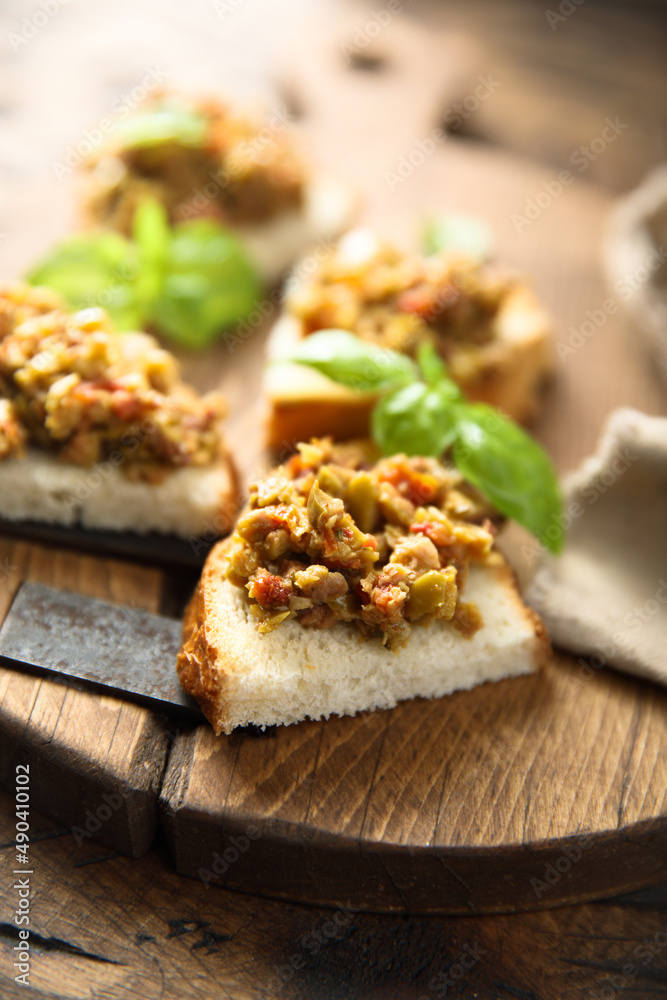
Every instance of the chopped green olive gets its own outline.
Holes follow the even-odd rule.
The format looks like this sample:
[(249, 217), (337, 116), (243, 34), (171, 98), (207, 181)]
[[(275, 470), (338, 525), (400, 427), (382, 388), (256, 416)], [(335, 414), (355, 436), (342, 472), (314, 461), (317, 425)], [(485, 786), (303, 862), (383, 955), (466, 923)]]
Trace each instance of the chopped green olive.
[(342, 497), (344, 492), (344, 486), (342, 481), (330, 466), (325, 465), (320, 470), (318, 479), (321, 489), (327, 494), (333, 497)]
[(368, 533), (372, 532), (376, 524), (378, 517), (377, 491), (372, 478), (367, 472), (361, 472), (352, 479), (348, 485), (345, 496), (346, 507), (361, 531)]
[(309, 493), (307, 504), (307, 510), (310, 522), (314, 527), (318, 527), (320, 523), (335, 514), (341, 514), (341, 505), (339, 500), (330, 496), (319, 487), (319, 482), (315, 481)]
[(428, 614), (432, 615), (445, 604), (447, 597), (447, 592), (451, 589), (450, 582), (440, 570), (432, 570), (425, 573), (414, 582), (410, 589), (410, 596), (407, 610), (408, 618), (413, 619)]

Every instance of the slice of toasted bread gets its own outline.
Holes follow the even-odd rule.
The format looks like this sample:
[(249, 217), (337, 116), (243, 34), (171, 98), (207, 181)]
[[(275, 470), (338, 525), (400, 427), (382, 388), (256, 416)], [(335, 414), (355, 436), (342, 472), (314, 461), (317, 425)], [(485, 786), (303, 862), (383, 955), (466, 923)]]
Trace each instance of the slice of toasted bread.
[(24, 457), (5, 459), (0, 467), (0, 518), (13, 521), (35, 521), (71, 527), (149, 533), (173, 534), (185, 538), (224, 535), (230, 528), (238, 508), (238, 489), (233, 464), (225, 452), (216, 464), (170, 469), (159, 483), (130, 480), (110, 461), (101, 461), (91, 468), (68, 464), (47, 453), (30, 448)]
[(542, 622), (521, 600), (512, 572), (499, 555), (493, 565), (471, 566), (465, 597), (477, 603), (486, 624), (469, 640), (446, 622), (436, 621), (429, 627), (416, 627), (405, 646), (391, 653), (376, 639), (363, 639), (353, 625), (340, 622), (330, 629), (306, 628), (297, 621), (287, 621), (274, 631), (263, 635), (256, 630), (245, 591), (224, 579), (223, 566), (227, 542), (221, 542), (211, 552), (184, 621), (183, 642), (177, 668), (182, 687), (196, 698), (217, 734), (231, 732), (234, 727), (251, 723), (263, 727), (276, 724), (290, 725), (306, 718), (317, 719), (333, 714), (348, 715), (364, 710), (393, 707), (400, 700), (416, 697), (435, 698), (485, 682), (532, 672), (543, 664), (550, 647)]
[[(470, 400), (490, 403), (518, 422), (528, 422), (536, 413), (541, 385), (552, 367), (551, 326), (549, 318), (536, 296), (527, 287), (518, 285), (508, 292), (495, 319), (494, 338), (487, 346), (462, 346), (455, 351), (449, 362), (450, 373)], [(269, 337), (267, 347), (269, 364), (264, 377), (264, 393), (268, 409), (267, 420), (268, 446), (274, 449), (283, 448), (304, 437), (330, 434), (339, 439), (365, 436), (368, 432), (370, 413), (378, 397), (374, 392), (360, 392), (337, 384), (315, 370), (282, 360), (291, 354), (305, 335), (301, 320), (286, 311), (276, 323)]]
[(217, 537), (228, 531), (238, 508), (239, 494), (234, 467), (221, 428), (226, 406), (219, 394), (200, 395), (181, 380), (177, 360), (148, 334), (134, 331), (116, 332), (101, 308), (71, 313), (51, 290), (16, 284), (0, 290), (0, 518), (9, 521), (33, 521), (69, 527), (117, 531)]

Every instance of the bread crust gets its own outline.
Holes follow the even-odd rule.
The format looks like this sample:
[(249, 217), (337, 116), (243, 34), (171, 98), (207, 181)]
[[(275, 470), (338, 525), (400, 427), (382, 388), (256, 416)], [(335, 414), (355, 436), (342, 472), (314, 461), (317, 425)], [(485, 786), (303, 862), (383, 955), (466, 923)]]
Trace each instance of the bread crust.
[[(536, 296), (526, 286), (517, 286), (508, 294), (496, 320), (497, 336), (492, 343), (478, 348), (474, 373), (467, 374), (454, 358), (450, 371), (468, 399), (493, 405), (518, 422), (525, 423), (534, 418), (538, 410), (540, 389), (553, 367), (550, 320)], [(265, 381), (267, 400), (267, 443), (272, 450), (284, 447), (297, 440), (330, 434), (339, 439), (367, 436), (370, 413), (379, 396), (373, 393), (344, 390), (322, 376), (315, 381), (298, 366), (291, 365), (285, 372), (285, 379), (274, 379), (269, 372)], [(300, 320), (286, 313), (273, 328), (268, 341), (268, 356), (275, 361), (288, 355), (305, 335)]]
[(212, 575), (220, 569), (229, 540), (224, 540), (216, 545), (210, 553), (196, 589), (186, 609), (182, 632), (182, 647), (177, 658), (177, 672), (182, 688), (197, 700), (204, 715), (208, 719), (217, 736), (228, 728), (227, 700), (225, 695), (226, 681), (234, 665), (226, 661), (224, 647), (209, 642), (208, 635), (209, 628), (217, 619), (215, 609), (211, 607), (211, 589), (209, 585)]
[(543, 670), (550, 658), (553, 651), (548, 629), (535, 609), (525, 603), (522, 597), (517, 573), (511, 565), (501, 556), (501, 563), (502, 575), (508, 590), (512, 592), (518, 609), (532, 629), (534, 634), (534, 665), (536, 670)]
[(183, 623), (183, 644), (177, 659), (177, 672), (182, 688), (198, 701), (202, 711), (213, 727), (217, 736), (224, 730), (226, 721), (223, 709), (224, 703), (222, 695), (226, 673), (224, 666), (217, 658), (209, 656), (206, 643), (206, 626), (204, 612), (205, 601), (203, 588), (200, 582), (187, 608)]

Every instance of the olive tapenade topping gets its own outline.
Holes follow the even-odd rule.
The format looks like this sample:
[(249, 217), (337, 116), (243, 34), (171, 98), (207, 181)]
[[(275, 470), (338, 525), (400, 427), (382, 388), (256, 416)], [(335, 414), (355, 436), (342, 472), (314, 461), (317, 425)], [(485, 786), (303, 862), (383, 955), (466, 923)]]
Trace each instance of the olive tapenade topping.
[(58, 293), (49, 288), (43, 287), (33, 287), (20, 281), (0, 290), (0, 343), (19, 326), (27, 320), (65, 308), (63, 302)]
[(406, 255), (393, 247), (379, 242), (363, 231), (355, 231), (342, 241), (337, 252), (327, 257), (313, 274), (293, 287), (287, 298), (287, 309), (300, 319), (307, 334), (324, 329), (345, 329), (369, 342), (414, 356), (420, 343), (431, 342), (446, 359), (456, 347), (463, 344), (477, 347), (489, 344), (494, 338), (494, 321), (505, 297), (516, 283), (474, 259), (452, 254), (424, 258)]
[(114, 135), (84, 164), (89, 176), (86, 208), (92, 222), (130, 234), (136, 208), (145, 198), (155, 198), (165, 207), (171, 223), (201, 215), (212, 215), (233, 226), (265, 222), (284, 211), (302, 208), (307, 177), (305, 168), (281, 117), (266, 122), (251, 114), (235, 112), (212, 98), (198, 103), (160, 93), (140, 108), (132, 122), (135, 131), (140, 131), (142, 117), (150, 134), (152, 115), (185, 114), (201, 124), (201, 138), (197, 141), (174, 137), (148, 142), (123, 142), (123, 129), (118, 140)]
[(159, 481), (173, 467), (210, 464), (219, 456), (221, 444), (220, 423), (225, 407), (218, 395), (200, 396), (180, 381), (176, 359), (145, 333), (114, 334), (102, 309), (90, 308), (70, 315), (45, 290), (16, 287), (0, 292), (0, 393), (3, 398), (0, 413), (0, 459), (19, 454), (27, 441), (58, 456), (61, 460), (84, 466), (111, 458), (128, 477)]
[(364, 636), (378, 636), (389, 649), (404, 644), (415, 622), (448, 621), (467, 637), (484, 625), (477, 605), (460, 600), (470, 562), (484, 563), (489, 557), (495, 532), (485, 502), (457, 471), (432, 458), (397, 456), (376, 461), (364, 444), (333, 445), (329, 438), (299, 445), (295, 455), (251, 487), (248, 504), (240, 516), (226, 556), (225, 575), (230, 582), (246, 589), (259, 632), (269, 632), (290, 618), (310, 627), (330, 627), (339, 622), (354, 622)]

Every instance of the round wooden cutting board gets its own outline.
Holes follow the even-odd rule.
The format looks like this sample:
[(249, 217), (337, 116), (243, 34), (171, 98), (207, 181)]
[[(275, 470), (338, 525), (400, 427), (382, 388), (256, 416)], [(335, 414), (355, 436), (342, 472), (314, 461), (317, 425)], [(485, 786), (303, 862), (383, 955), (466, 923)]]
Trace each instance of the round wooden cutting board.
[(543, 674), (484, 686), (435, 701), (413, 700), (388, 711), (280, 728), (256, 738), (241, 733), (216, 739), (207, 725), (176, 741), (162, 789), (163, 818), (178, 870), (202, 881), (283, 898), (358, 908), (415, 912), (475, 913), (537, 908), (602, 896), (652, 882), (667, 875), (667, 841), (665, 755), (667, 748), (667, 695), (651, 686), (607, 671), (583, 678), (577, 665), (563, 656), (554, 658)]
[[(389, 710), (216, 739), (208, 725), (185, 731), (142, 708), (1, 669), (0, 678), (0, 779), (10, 788), (16, 761), (30, 761), (32, 804), (97, 843), (139, 857), (162, 824), (178, 871), (210, 885), (340, 907), (420, 913), (462, 913), (528, 910), (610, 895), (667, 878), (667, 691), (608, 669), (592, 671), (571, 657), (558, 653), (540, 674), (483, 686), (431, 702), (416, 699)], [(418, 220), (437, 211), (474, 212), (488, 219), (497, 234), (499, 256), (528, 272), (556, 319), (556, 340), (564, 343), (609, 296), (599, 274), (599, 249), (608, 199), (578, 176), (546, 205), (555, 174), (497, 150), (459, 140), (447, 141), (393, 189), (383, 177), (412, 146), (415, 132), (404, 123), (399, 135), (391, 101), (375, 113), (370, 96), (363, 111), (396, 140), (372, 161), (373, 144), (356, 147), (355, 172), (363, 178), (367, 220), (388, 234), (415, 239)], [(565, 473), (594, 448), (604, 417), (619, 404), (659, 413), (663, 405), (658, 385), (632, 334), (618, 313), (557, 366), (535, 431)], [(178, 582), (157, 571), (0, 540), (2, 610), (24, 577), (154, 610), (177, 610)], [(259, 388), (264, 328), (230, 351), (224, 341), (200, 357), (184, 358), (185, 374), (203, 389), (219, 384), (230, 401), (229, 442), (246, 478), (260, 463)], [(336, 163), (346, 114), (352, 121), (356, 97), (351, 92), (335, 123), (324, 113), (305, 120), (323, 161)], [(527, 204), (546, 206), (525, 223)], [(112, 806), (103, 807), (103, 796), (114, 792)]]

